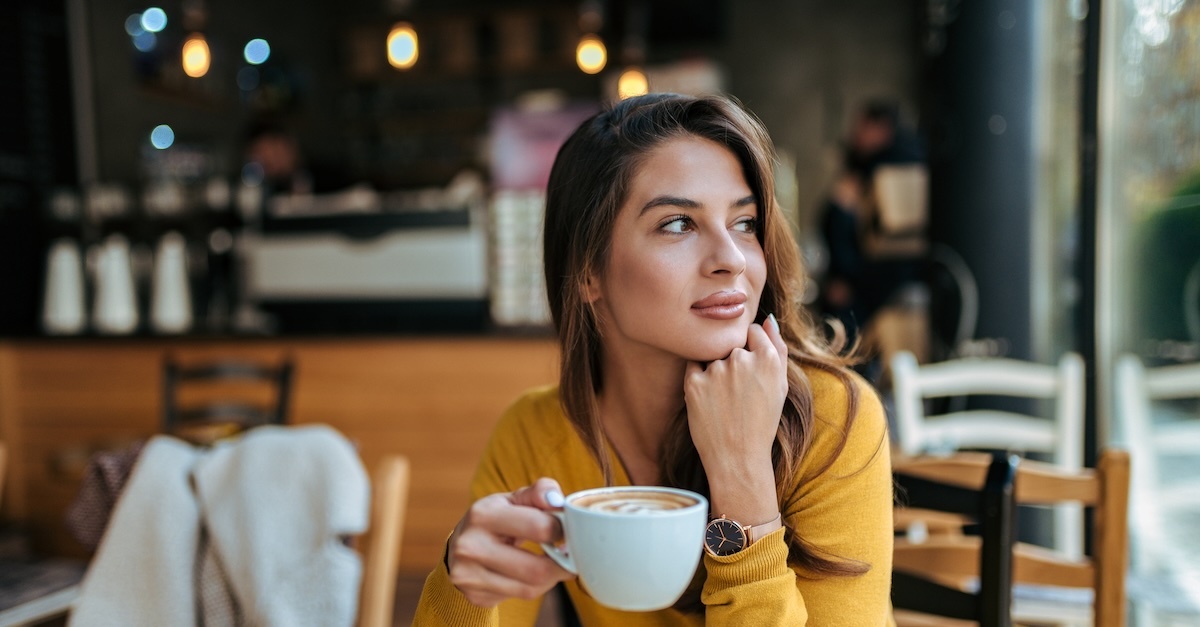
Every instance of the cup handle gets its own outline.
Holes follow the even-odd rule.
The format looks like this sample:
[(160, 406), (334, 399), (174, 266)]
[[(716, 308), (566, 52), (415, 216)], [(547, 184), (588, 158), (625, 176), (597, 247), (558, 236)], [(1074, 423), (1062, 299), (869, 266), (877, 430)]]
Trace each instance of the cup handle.
[[(577, 575), (578, 571), (576, 567), (573, 559), (569, 553), (555, 545), (547, 543), (542, 543), (541, 546), (547, 555), (561, 567), (571, 573)], [(557, 517), (562, 525), (564, 530), (564, 536), (566, 527), (564, 513), (560, 511), (548, 512)]]

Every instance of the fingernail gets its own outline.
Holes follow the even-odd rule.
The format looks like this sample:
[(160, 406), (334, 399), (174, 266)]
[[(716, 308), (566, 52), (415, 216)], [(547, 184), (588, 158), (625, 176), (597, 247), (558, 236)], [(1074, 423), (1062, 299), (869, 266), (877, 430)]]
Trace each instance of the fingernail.
[(562, 493), (556, 490), (552, 490), (545, 493), (544, 498), (547, 504), (553, 507), (562, 507), (565, 502)]
[(767, 317), (771, 323), (776, 331), (779, 332), (780, 330), (779, 325), (776, 319), (772, 313)]

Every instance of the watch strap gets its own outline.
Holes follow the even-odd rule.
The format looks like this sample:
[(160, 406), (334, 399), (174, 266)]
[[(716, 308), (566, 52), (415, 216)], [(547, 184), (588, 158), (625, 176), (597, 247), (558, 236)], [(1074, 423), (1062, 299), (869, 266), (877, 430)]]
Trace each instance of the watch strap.
[(747, 537), (747, 547), (751, 544), (782, 527), (782, 515), (780, 512), (777, 516), (768, 522), (750, 526), (743, 526), (743, 530)]

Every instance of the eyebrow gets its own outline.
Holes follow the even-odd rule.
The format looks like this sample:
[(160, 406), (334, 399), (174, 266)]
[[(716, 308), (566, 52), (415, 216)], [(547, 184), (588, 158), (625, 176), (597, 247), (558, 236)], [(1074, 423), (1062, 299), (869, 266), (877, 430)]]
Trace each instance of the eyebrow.
[[(689, 209), (697, 209), (702, 206), (694, 200), (686, 198), (673, 196), (658, 196), (651, 200), (642, 207), (639, 213), (639, 216), (656, 207), (663, 206), (672, 206)], [(730, 208), (738, 208), (756, 204), (757, 200), (753, 195), (749, 195), (731, 203)]]

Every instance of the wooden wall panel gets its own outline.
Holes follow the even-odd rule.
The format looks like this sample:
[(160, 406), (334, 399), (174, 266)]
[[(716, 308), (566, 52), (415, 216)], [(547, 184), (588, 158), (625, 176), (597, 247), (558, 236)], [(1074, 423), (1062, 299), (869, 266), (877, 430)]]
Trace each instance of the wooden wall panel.
[(233, 357), (271, 362), (290, 354), (296, 364), (290, 415), (292, 423), (326, 423), (340, 430), (357, 445), (369, 471), (385, 453), (405, 453), (412, 461), (412, 484), (400, 568), (409, 573), (427, 571), (440, 559), (444, 540), (468, 505), (467, 490), (478, 457), (499, 415), (524, 389), (556, 381), (557, 352), (552, 340), (543, 338), (439, 338), (431, 339), (262, 340), (230, 342), (120, 340), (21, 342), (0, 346), (0, 437), (9, 440), (10, 460), (4, 512), (30, 525), (38, 549), (63, 556), (85, 554), (64, 530), (63, 515), (76, 491), (88, 456), (94, 451), (120, 446), (155, 433), (160, 426), (161, 364), (168, 353), (183, 363)]
[(0, 515), (10, 515), (14, 512), (21, 512), (25, 510), (26, 490), (23, 469), (24, 454), (20, 445), (20, 425), (18, 419), (19, 409), (18, 405), (16, 377), (16, 356), (12, 349), (0, 344), (0, 439), (5, 442), (6, 454), (4, 478), (5, 485), (0, 492), (3, 496), (0, 502)]

